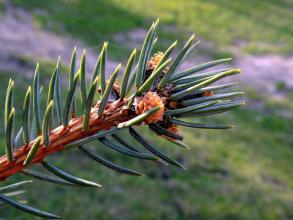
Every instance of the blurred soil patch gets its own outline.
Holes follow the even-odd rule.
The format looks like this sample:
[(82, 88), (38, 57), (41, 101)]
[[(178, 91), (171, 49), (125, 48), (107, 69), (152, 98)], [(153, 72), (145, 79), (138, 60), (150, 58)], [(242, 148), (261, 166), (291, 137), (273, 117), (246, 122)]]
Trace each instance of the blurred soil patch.
[[(0, 28), (0, 69), (5, 71), (21, 73), (30, 77), (32, 76), (32, 68), (24, 63), (20, 57), (28, 57), (34, 60), (50, 60), (57, 61), (58, 56), (61, 56), (62, 62), (68, 64), (69, 63), (74, 46), (76, 46), (78, 50), (78, 54), (81, 55), (82, 49), (86, 47), (87, 57), (87, 62), (89, 67), (89, 71), (93, 68), (98, 54), (95, 48), (88, 48), (86, 44), (76, 39), (61, 36), (36, 27), (32, 17), (29, 13), (21, 9), (13, 7), (6, 3), (5, 12), (1, 17)], [(110, 61), (106, 64), (109, 71), (114, 69), (117, 63)]]

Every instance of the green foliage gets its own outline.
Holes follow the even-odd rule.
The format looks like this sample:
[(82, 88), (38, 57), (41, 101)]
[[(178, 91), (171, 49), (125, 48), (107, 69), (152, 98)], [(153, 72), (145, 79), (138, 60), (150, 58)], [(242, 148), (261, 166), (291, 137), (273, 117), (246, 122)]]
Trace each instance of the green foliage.
[(109, 96), (111, 92), (116, 79), (118, 75), (119, 71), (121, 67), (121, 64), (118, 64), (118, 65), (114, 71), (111, 75), (110, 79), (107, 85), (106, 84), (105, 90), (102, 95), (101, 100), (99, 107), (98, 114), (101, 115), (102, 115), (104, 111), (109, 98)]
[(50, 131), (52, 122), (53, 112), (54, 103), (52, 99), (48, 104), (46, 108), (46, 109), (43, 120), (42, 125), (42, 135), (43, 141), (45, 146), (48, 146), (50, 143)]
[(127, 97), (126, 96), (126, 95), (128, 87), (132, 87), (128, 85), (129, 83), (129, 79), (131, 72), (134, 60), (135, 60), (136, 53), (136, 49), (134, 49), (130, 56), (125, 68), (123, 75), (122, 81), (121, 83), (121, 87), (120, 94), (121, 98)]
[(29, 130), (29, 115), (30, 111), (31, 93), (31, 87), (29, 86), (28, 88), (24, 99), (23, 108), (22, 124), (23, 130), (23, 143), (28, 145), (30, 137)]
[(88, 130), (89, 128), (90, 112), (93, 105), (94, 97), (96, 93), (97, 86), (99, 77), (97, 76), (95, 80), (93, 81), (91, 86), (90, 89), (89, 93), (86, 100), (86, 105), (84, 109), (83, 122), (83, 128), (84, 130)]
[(136, 79), (135, 77), (136, 83), (136, 88), (139, 89), (143, 83), (145, 76), (145, 70), (147, 65), (147, 61), (149, 60), (152, 49), (153, 44), (154, 44), (156, 29), (157, 29), (158, 21), (155, 23), (153, 23), (148, 32), (143, 43), (138, 61), (136, 73)]
[(82, 179), (78, 177), (72, 175), (59, 168), (48, 162), (44, 161), (42, 163), (45, 169), (46, 169), (57, 176), (73, 184), (74, 184), (87, 187), (101, 187), (101, 185), (88, 180)]
[(36, 151), (37, 153), (37, 149), (38, 149), (41, 142), (41, 138), (39, 137), (34, 143), (29, 152), (27, 156), (25, 161), (24, 161), (23, 165), (26, 166), (30, 165), (31, 162), (34, 158)]
[(2, 13), (3, 13), (5, 8), (4, 9), (4, 4), (3, 0), (0, 0), (0, 17)]

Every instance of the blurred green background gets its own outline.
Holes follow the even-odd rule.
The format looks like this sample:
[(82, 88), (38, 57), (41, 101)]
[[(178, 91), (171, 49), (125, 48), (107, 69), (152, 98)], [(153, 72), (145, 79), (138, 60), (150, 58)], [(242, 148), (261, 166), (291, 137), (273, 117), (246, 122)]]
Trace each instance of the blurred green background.
[[(105, 39), (110, 45), (108, 73), (120, 62), (125, 63), (130, 52), (135, 46), (139, 49), (148, 27), (156, 18), (160, 18), (158, 49), (164, 51), (168, 45), (177, 39), (180, 47), (193, 32), (201, 41), (201, 46), (187, 61), (184, 67), (219, 58), (234, 57), (230, 66), (240, 66), (245, 74), (237, 78), (242, 83), (235, 90), (246, 91), (247, 107), (213, 117), (203, 117), (196, 120), (202, 122), (216, 122), (237, 125), (236, 129), (222, 131), (181, 129), (191, 150), (180, 149), (152, 134), (145, 128), (138, 129), (150, 138), (159, 148), (184, 164), (188, 169), (183, 171), (171, 166), (167, 167), (126, 157), (106, 149), (97, 143), (92, 144), (91, 148), (122, 165), (144, 172), (148, 177), (134, 177), (118, 174), (99, 165), (83, 156), (75, 149), (51, 156), (50, 161), (79, 176), (97, 181), (104, 186), (100, 189), (66, 188), (36, 181), (27, 186), (27, 199), (31, 205), (60, 214), (66, 219), (241, 219), (293, 219), (293, 178), (292, 174), (293, 158), (293, 42), (293, 2), (289, 0), (236, 1), (222, 0), (171, 0), (167, 1), (113, 0), (58, 0), (48, 1), (26, 0), (0, 0), (0, 84), (3, 89), (0, 100), (3, 107), (4, 93), (10, 76), (16, 79), (15, 105), (17, 110), (21, 109), (25, 88), (30, 83), (36, 61), (40, 61), (42, 82), (45, 86), (59, 54), (64, 65), (63, 72), (64, 78), (68, 72), (67, 66), (75, 44), (80, 54), (83, 47), (87, 50), (89, 72)], [(9, 208), (0, 206), (0, 216), (6, 219), (39, 219)], [(28, 178), (21, 175), (16, 175), (5, 184)], [(2, 146), (5, 140), (1, 137), (0, 141)], [(0, 129), (3, 138), (3, 125)], [(17, 116), (20, 120), (20, 110)], [(4, 115), (1, 108), (0, 115)]]

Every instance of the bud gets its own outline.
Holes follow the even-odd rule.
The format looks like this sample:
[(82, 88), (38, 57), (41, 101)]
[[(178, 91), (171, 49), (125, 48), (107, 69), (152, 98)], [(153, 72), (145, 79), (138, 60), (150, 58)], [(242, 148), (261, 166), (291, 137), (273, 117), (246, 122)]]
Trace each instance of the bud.
[(147, 92), (146, 94), (138, 99), (136, 107), (136, 114), (139, 115), (157, 106), (161, 106), (161, 108), (156, 112), (144, 120), (145, 124), (149, 124), (155, 122), (164, 120), (163, 119), (164, 111), (165, 109), (163, 99), (159, 96), (158, 96), (156, 92)]

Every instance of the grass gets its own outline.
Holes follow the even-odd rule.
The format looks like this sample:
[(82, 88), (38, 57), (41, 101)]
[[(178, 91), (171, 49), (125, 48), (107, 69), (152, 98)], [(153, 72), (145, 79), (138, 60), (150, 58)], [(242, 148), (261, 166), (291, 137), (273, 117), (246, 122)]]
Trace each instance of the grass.
[[(103, 167), (84, 157), (75, 149), (52, 156), (48, 159), (68, 171), (81, 177), (98, 181), (104, 186), (100, 189), (65, 188), (35, 181), (26, 187), (29, 203), (43, 209), (61, 213), (65, 219), (193, 219), (291, 219), (293, 215), (290, 205), (292, 201), (293, 178), (290, 174), (293, 153), (292, 148), (293, 140), (290, 134), (293, 128), (293, 119), (280, 116), (274, 111), (264, 113), (246, 109), (240, 109), (227, 114), (209, 119), (200, 119), (204, 121), (215, 121), (221, 123), (228, 123), (235, 122), (238, 128), (226, 131), (199, 130), (181, 129), (182, 133), (191, 147), (190, 152), (172, 145), (157, 137), (144, 128), (139, 129), (144, 134), (163, 151), (185, 164), (188, 169), (183, 171), (171, 166), (167, 167), (160, 165), (128, 158), (106, 149), (97, 143), (91, 145), (91, 149), (122, 165), (144, 172), (148, 177), (134, 177), (118, 174)], [(1, 217), (9, 219), (38, 219), (9, 208), (0, 207)], [(16, 110), (20, 109), (26, 84), (22, 77), (16, 77)], [(43, 81), (47, 80), (53, 66), (43, 61), (41, 72)], [(9, 74), (1, 73), (1, 82), (8, 82)], [(7, 184), (24, 177), (20, 174), (11, 178)], [(4, 93), (2, 93), (0, 99), (3, 106)], [(3, 130), (1, 130), (1, 137), (3, 137)], [(3, 146), (3, 138), (0, 139)], [(2, 108), (0, 114), (3, 115)]]
[(277, 1), (273, 0), (259, 1), (250, 0), (246, 1), (213, 0), (183, 1), (172, 0), (168, 1), (142, 1), (126, 0), (122, 3), (118, 0), (98, 0), (82, 1), (78, 0), (38, 1), (30, 0), (26, 1), (16, 0), (12, 0), (16, 5), (21, 6), (33, 11), (36, 23), (38, 25), (60, 33), (68, 32), (75, 37), (82, 39), (92, 46), (96, 46), (104, 40), (109, 40), (113, 41), (113, 34), (120, 32), (124, 32), (139, 27), (145, 27), (151, 21), (159, 17), (163, 26), (169, 27), (164, 30), (161, 35), (164, 39), (173, 38), (175, 34), (178, 38), (182, 38), (184, 32), (194, 32), (206, 41), (209, 41), (213, 46), (209, 53), (220, 53), (225, 49), (230, 48), (230, 52), (236, 50), (253, 54), (274, 53), (290, 54), (293, 43), (292, 37), (293, 31), (291, 23), (293, 16), (291, 12), (293, 7), (289, 0), (283, 0)]
[(4, 7), (3, 0), (0, 0), (0, 16), (4, 11)]

